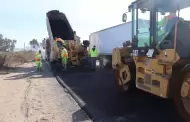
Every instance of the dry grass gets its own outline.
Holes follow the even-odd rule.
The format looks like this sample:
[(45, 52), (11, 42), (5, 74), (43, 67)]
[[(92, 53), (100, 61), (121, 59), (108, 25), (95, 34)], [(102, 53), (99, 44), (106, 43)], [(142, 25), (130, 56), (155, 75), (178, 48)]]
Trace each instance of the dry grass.
[(24, 51), (20, 52), (0, 52), (0, 68), (5, 67), (14, 67), (27, 62), (34, 59), (35, 55), (35, 52), (29, 51)]

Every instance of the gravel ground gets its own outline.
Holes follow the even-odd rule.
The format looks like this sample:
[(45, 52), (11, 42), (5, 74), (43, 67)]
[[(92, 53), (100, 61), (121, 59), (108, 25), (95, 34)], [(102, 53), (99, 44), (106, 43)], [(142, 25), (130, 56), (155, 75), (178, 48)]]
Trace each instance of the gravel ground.
[(37, 73), (33, 70), (35, 70), (34, 63), (27, 63), (22, 65), (15, 70), (9, 71), (12, 73), (6, 74), (0, 74), (0, 111), (0, 122), (79, 122), (83, 121), (87, 122), (91, 122), (87, 116), (80, 108), (76, 103), (66, 92), (60, 85), (48, 70), (47, 66), (44, 66), (44, 71), (41, 73)]

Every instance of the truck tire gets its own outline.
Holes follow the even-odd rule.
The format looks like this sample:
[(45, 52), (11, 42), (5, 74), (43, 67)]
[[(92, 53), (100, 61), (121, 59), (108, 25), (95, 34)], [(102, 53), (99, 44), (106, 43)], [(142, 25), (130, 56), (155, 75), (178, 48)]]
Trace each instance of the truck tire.
[(184, 97), (182, 97), (182, 92), (184, 93), (182, 89), (183, 84), (186, 82), (189, 82), (186, 80), (190, 79), (190, 72), (183, 72), (184, 75), (180, 75), (182, 76), (178, 79), (181, 79), (175, 82), (177, 82), (175, 85), (175, 91), (173, 95), (173, 97), (174, 103), (176, 107), (179, 114), (185, 122), (190, 122), (190, 97), (187, 97), (187, 101), (185, 100), (186, 98)]
[(103, 61), (103, 56), (100, 56), (99, 59), (99, 68), (104, 68)]
[(119, 93), (124, 93), (129, 90), (130, 86), (129, 84), (120, 85), (119, 83), (120, 81), (119, 74), (119, 70), (114, 70), (116, 78), (115, 80), (115, 84), (116, 88)]
[(112, 62), (111, 64), (112, 60), (111, 62), (112, 58), (111, 60), (112, 57), (109, 55), (103, 55), (101, 56), (100, 57), (100, 67), (103, 68), (112, 68)]

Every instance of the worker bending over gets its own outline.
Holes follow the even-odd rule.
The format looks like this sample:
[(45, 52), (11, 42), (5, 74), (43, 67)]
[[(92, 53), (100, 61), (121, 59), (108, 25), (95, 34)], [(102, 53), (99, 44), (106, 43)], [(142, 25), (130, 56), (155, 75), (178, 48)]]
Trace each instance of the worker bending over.
[(41, 50), (39, 50), (36, 54), (35, 60), (36, 62), (37, 71), (42, 71), (42, 63), (41, 56), (42, 58), (41, 54)]
[(93, 46), (92, 50), (91, 48), (89, 52), (91, 61), (91, 67), (94, 71), (96, 68), (96, 61), (98, 54), (98, 50), (97, 52), (96, 46)]
[(62, 58), (62, 65), (64, 69), (62, 70), (67, 71), (68, 55), (68, 52), (66, 48), (66, 46), (67, 45), (63, 44), (61, 56)]

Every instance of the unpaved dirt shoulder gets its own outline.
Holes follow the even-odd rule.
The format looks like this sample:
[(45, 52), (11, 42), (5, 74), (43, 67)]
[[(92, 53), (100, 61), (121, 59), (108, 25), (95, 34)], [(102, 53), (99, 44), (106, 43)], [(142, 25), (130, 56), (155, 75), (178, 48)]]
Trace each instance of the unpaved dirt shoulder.
[[(5, 122), (73, 122), (86, 121), (90, 121), (85, 114), (76, 103), (64, 90), (48, 70), (46, 66), (43, 73), (39, 73), (31, 72), (35, 70), (34, 63), (23, 64), (20, 69), (17, 69), (19, 72), (1, 76), (0, 85), (0, 105), (1, 103), (0, 110), (0, 121)], [(16, 78), (9, 76), (17, 76)], [(29, 68), (22, 68), (27, 67)]]
[(24, 76), (27, 74), (24, 72), (29, 72), (29, 70), (30, 66), (27, 64), (23, 64), (22, 67), (26, 67), (21, 71), (22, 70), (14, 70), (12, 73), (8, 74), (0, 74), (0, 110), (0, 122), (16, 122), (14, 121), (20, 122), (24, 122), (25, 118), (24, 117), (20, 111), (20, 106), (24, 98), (25, 89), (28, 85), (25, 78), (19, 78)]

